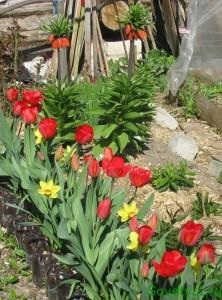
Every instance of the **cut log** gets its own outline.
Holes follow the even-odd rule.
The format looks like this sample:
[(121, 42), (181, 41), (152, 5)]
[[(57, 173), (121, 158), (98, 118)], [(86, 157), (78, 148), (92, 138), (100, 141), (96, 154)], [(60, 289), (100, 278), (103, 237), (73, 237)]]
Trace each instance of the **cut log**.
[[(110, 29), (114, 31), (120, 30), (119, 29), (119, 25), (117, 21), (117, 18), (115, 8), (113, 4), (114, 3), (112, 3), (102, 6), (101, 10), (100, 11), (100, 19), (106, 28)], [(119, 17), (120, 19), (128, 12), (129, 8), (129, 6), (123, 1), (116, 1), (116, 5), (118, 12)]]

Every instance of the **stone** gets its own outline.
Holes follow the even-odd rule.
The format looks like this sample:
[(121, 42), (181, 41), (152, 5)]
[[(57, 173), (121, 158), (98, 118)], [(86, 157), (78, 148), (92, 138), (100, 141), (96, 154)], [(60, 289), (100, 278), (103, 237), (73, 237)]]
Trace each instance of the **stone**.
[(168, 142), (168, 148), (171, 152), (175, 153), (183, 158), (183, 159), (191, 161), (194, 160), (198, 152), (198, 146), (194, 139), (190, 137), (183, 133), (176, 132), (172, 134)]
[(176, 119), (169, 114), (165, 109), (158, 107), (157, 106), (156, 113), (156, 114), (154, 118), (155, 122), (160, 126), (164, 128), (167, 128), (171, 130), (175, 130), (178, 126), (179, 125)]
[(222, 175), (222, 161), (217, 160), (213, 159), (210, 163), (208, 169), (208, 174), (212, 176), (217, 178), (220, 177), (221, 173)]

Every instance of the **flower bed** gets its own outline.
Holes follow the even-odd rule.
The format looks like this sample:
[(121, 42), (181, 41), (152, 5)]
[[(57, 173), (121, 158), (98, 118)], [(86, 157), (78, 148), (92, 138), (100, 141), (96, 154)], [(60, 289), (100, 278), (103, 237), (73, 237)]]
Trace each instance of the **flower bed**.
[[(177, 222), (185, 219), (187, 215), (175, 215), (170, 224), (160, 219), (156, 213), (152, 213), (153, 195), (148, 195), (142, 207), (138, 207), (136, 202), (137, 190), (152, 182), (152, 171), (128, 163), (124, 157), (116, 154), (112, 147), (105, 147), (99, 152), (93, 151), (95, 139), (99, 134), (88, 122), (75, 124), (72, 129), (72, 137), (63, 140), (60, 127), (59, 120), (63, 121), (58, 113), (58, 119), (40, 112), (42, 105), (47, 107), (47, 101), (39, 90), (24, 90), (20, 93), (14, 88), (7, 91), (7, 98), (12, 104), (6, 117), (0, 110), (0, 116), (2, 155), (0, 159), (0, 176), (7, 177), (11, 184), (11, 189), (21, 197), (15, 203), (7, 204), (13, 211), (12, 223), (6, 222), (10, 232), (15, 232), (19, 243), (27, 253), (27, 259), (32, 269), (34, 282), (39, 286), (46, 282), (50, 299), (64, 299), (64, 295), (95, 300), (106, 299), (171, 299), (176, 295), (177, 299), (189, 298), (187, 299), (218, 299), (214, 292), (220, 289), (222, 270), (221, 258), (216, 256), (216, 250), (211, 240), (218, 238), (213, 236), (210, 230), (194, 220), (186, 220), (180, 229)], [(122, 177), (128, 182), (128, 187), (124, 188), (119, 183)], [(172, 166), (162, 173), (171, 173), (166, 180), (172, 177)], [(179, 172), (176, 178), (177, 185), (182, 180)], [(10, 215), (8, 210), (2, 210), (5, 216)], [(106, 137), (102, 130), (101, 133), (103, 143)], [(19, 216), (15, 218), (16, 208), (20, 211)], [(161, 185), (164, 184), (165, 176), (161, 177)], [(16, 117), (11, 115), (11, 110)], [(119, 78), (117, 86), (119, 90)]]

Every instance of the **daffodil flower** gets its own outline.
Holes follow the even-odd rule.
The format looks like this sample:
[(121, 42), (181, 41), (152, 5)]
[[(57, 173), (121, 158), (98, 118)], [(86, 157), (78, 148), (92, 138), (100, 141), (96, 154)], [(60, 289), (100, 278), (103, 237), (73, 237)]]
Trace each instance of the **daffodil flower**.
[(123, 209), (122, 207), (118, 212), (118, 216), (121, 217), (121, 222), (125, 222), (132, 218), (133, 217), (138, 214), (138, 209), (135, 202), (134, 200), (131, 204), (124, 203)]
[(199, 272), (201, 268), (201, 264), (199, 263), (195, 254), (196, 253), (192, 253), (190, 257), (190, 264), (192, 268), (193, 268), (195, 272)]
[(39, 186), (40, 184), (40, 189), (39, 187), (38, 192), (40, 195), (44, 195), (50, 198), (57, 198), (58, 196), (58, 192), (60, 191), (61, 187), (59, 185), (55, 185), (53, 182), (53, 180), (50, 180), (46, 182), (42, 181), (40, 181)]
[(139, 245), (139, 236), (137, 232), (131, 232), (129, 238), (130, 243), (129, 244), (126, 248), (130, 250), (135, 251), (138, 249)]
[(40, 129), (36, 129), (34, 132), (34, 134), (36, 138), (35, 144), (37, 145), (41, 143), (43, 138), (39, 130)]

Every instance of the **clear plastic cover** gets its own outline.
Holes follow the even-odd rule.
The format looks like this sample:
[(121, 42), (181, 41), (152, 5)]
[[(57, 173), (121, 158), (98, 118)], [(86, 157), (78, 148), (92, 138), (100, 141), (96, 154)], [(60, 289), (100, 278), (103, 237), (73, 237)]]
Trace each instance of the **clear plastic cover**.
[(169, 84), (169, 88), (172, 94), (176, 95), (179, 88), (186, 79), (188, 72), (195, 72), (202, 76), (206, 76), (213, 81), (222, 81), (222, 0), (191, 0), (187, 12), (188, 19), (187, 24), (187, 29), (182, 39), (180, 54), (176, 61), (170, 69), (167, 75), (167, 79)]

